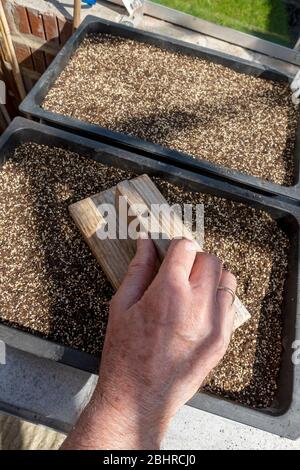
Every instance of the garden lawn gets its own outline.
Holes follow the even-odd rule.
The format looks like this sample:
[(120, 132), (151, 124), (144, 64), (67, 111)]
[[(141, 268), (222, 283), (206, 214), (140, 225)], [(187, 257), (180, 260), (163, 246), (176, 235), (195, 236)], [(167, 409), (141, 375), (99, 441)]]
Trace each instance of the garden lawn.
[(291, 46), (291, 38), (289, 32), (286, 8), (283, 0), (190, 0), (185, 1), (181, 0), (152, 0), (156, 2), (206, 20), (226, 26), (276, 42), (284, 45)]

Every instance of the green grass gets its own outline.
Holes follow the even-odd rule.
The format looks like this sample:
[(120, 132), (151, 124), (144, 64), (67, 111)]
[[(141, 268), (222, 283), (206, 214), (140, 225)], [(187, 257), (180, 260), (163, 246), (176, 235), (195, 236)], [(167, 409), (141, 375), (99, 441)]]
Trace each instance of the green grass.
[(248, 33), (285, 45), (291, 46), (291, 38), (289, 33), (286, 9), (283, 0), (190, 0), (185, 1), (181, 0), (152, 0), (156, 2), (206, 20), (236, 29)]

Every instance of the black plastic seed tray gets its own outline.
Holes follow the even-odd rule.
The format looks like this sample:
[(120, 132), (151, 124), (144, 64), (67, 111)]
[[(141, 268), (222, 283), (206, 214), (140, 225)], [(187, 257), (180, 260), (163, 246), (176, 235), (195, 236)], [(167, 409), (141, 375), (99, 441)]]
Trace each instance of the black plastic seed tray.
[[(299, 238), (300, 208), (282, 201), (249, 191), (242, 188), (160, 162), (78, 136), (22, 118), (16, 118), (0, 139), (0, 165), (6, 161), (15, 147), (26, 142), (34, 142), (64, 148), (100, 162), (137, 173), (146, 173), (152, 176), (157, 176), (181, 186), (190, 191), (205, 192), (248, 204), (255, 208), (267, 211), (282, 227), (289, 236), (291, 243), (288, 272), (284, 292), (284, 315), (283, 352), (278, 392), (271, 408), (257, 410), (205, 393), (199, 393), (189, 402), (191, 406), (283, 436), (291, 438), (300, 437), (300, 366), (293, 365), (292, 358), (294, 341), (300, 339), (299, 271)], [(90, 372), (97, 372), (98, 368), (99, 358), (30, 334), (13, 327), (6, 326), (0, 323), (0, 339), (10, 346), (36, 355), (40, 357), (51, 359)]]
[(296, 147), (294, 153), (295, 168), (294, 181), (294, 186), (283, 186), (218, 165), (211, 163), (206, 160), (195, 159), (190, 155), (121, 133), (109, 130), (93, 124), (56, 113), (42, 109), (41, 105), (56, 79), (67, 64), (72, 55), (87, 34), (92, 33), (108, 33), (156, 45), (162, 48), (207, 59), (231, 68), (239, 72), (280, 81), (288, 81), (288, 77), (262, 65), (254, 64), (245, 60), (184, 42), (107, 21), (89, 15), (75, 33), (68, 41), (20, 106), (20, 111), (56, 127), (65, 128), (77, 134), (108, 143), (113, 143), (124, 149), (130, 150), (155, 159), (176, 164), (180, 167), (210, 175), (214, 175), (217, 179), (231, 181), (243, 186), (253, 187), (258, 191), (300, 200), (299, 161), (299, 149), (300, 123), (298, 127)]

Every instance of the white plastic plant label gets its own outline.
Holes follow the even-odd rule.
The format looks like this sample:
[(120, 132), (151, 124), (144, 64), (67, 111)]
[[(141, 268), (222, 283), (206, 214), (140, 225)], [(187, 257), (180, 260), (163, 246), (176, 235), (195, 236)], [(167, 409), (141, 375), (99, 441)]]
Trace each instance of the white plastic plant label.
[(142, 12), (144, 4), (144, 0), (123, 0), (123, 3), (130, 17), (135, 17), (137, 14)]
[(299, 105), (300, 103), (300, 69), (295, 76), (290, 86), (292, 93), (292, 101), (295, 106)]

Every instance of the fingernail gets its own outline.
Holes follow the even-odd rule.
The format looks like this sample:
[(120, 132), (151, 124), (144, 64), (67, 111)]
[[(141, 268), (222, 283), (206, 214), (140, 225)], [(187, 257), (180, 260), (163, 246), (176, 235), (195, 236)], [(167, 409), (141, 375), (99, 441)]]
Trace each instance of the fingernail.
[(185, 247), (186, 251), (191, 252), (199, 252), (201, 251), (199, 246), (196, 242), (191, 240), (187, 240), (186, 246)]
[(141, 232), (139, 232), (139, 234), (138, 238), (141, 239), (148, 239), (148, 233), (143, 231)]

